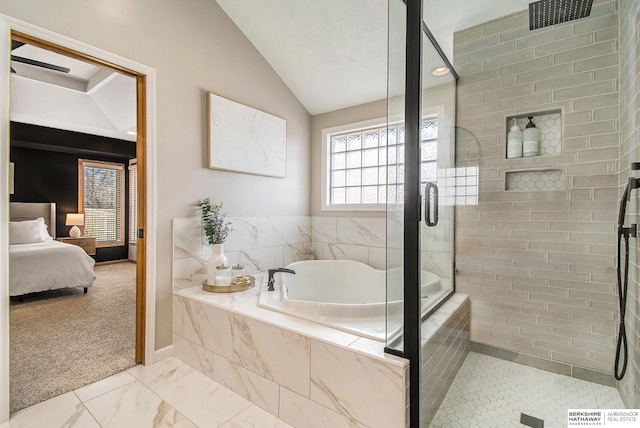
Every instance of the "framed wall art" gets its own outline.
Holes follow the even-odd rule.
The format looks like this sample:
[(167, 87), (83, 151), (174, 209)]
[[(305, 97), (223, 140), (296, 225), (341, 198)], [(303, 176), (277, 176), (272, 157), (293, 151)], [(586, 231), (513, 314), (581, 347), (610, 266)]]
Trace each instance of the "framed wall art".
[(208, 146), (209, 168), (245, 173), (277, 177), (286, 177), (286, 120), (267, 113), (227, 99), (209, 92), (207, 96), (208, 136)]

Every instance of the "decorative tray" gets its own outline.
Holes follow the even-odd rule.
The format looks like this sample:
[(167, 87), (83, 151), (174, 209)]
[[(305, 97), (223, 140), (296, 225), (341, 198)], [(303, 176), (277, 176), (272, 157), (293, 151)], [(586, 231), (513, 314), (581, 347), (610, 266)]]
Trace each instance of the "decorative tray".
[(239, 282), (236, 278), (229, 286), (211, 285), (207, 284), (205, 279), (202, 285), (203, 290), (207, 292), (220, 293), (227, 293), (244, 291), (252, 288), (255, 284), (255, 277), (249, 275), (245, 275)]

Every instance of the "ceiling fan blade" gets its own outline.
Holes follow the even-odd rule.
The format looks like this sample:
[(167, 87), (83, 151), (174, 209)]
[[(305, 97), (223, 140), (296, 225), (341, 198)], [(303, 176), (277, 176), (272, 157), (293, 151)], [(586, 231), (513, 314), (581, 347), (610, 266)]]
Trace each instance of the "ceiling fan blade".
[(70, 69), (68, 68), (46, 63), (31, 59), (21, 57), (17, 56), (11, 55), (11, 60), (17, 62), (30, 65), (48, 69), (65, 73), (69, 73)]

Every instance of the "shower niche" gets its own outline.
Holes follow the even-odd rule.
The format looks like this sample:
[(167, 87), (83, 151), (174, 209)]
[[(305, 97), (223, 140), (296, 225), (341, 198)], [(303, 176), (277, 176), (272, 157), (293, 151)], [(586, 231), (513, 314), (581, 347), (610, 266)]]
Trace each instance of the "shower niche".
[(538, 140), (539, 148), (536, 156), (505, 158), (508, 165), (514, 164), (525, 167), (514, 171), (508, 171), (504, 173), (505, 184), (504, 191), (545, 191), (562, 190), (568, 187), (567, 178), (564, 173), (563, 169), (549, 167), (553, 159), (549, 159), (550, 163), (539, 167), (525, 168), (533, 163), (538, 164), (542, 162), (539, 158), (550, 157), (562, 154), (562, 113), (560, 109), (546, 111), (523, 113), (507, 116), (505, 122), (505, 141), (508, 141), (508, 134), (513, 124), (513, 120), (523, 132), (531, 119), (538, 130)]
[[(558, 109), (549, 111), (532, 113), (524, 113), (515, 115), (507, 116), (505, 124), (505, 142), (508, 138), (508, 133), (512, 125), (513, 118), (522, 131), (524, 131), (530, 116), (532, 121), (539, 130), (539, 150), (537, 156), (532, 157), (560, 155), (561, 151), (561, 141), (562, 119), (561, 110)], [(520, 159), (520, 157), (508, 159)]]

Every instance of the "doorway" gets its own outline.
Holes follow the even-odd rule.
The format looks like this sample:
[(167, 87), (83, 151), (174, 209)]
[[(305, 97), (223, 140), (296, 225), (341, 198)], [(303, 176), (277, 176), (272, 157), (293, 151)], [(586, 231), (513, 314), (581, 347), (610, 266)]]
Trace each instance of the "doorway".
[[(0, 37), (2, 46), (10, 47), (10, 40), (17, 40), (73, 58), (89, 62), (135, 78), (136, 96), (136, 151), (138, 182), (137, 189), (138, 199), (137, 216), (138, 222), (136, 260), (136, 325), (135, 360), (144, 364), (153, 363), (155, 348), (155, 237), (145, 235), (145, 229), (153, 230), (155, 218), (153, 209), (154, 185), (152, 180), (147, 180), (148, 174), (152, 174), (154, 158), (153, 153), (154, 143), (155, 111), (147, 106), (155, 101), (155, 71), (150, 68), (67, 38), (6, 17), (0, 17)], [(0, 352), (2, 367), (0, 378), (0, 422), (8, 420), (9, 414), (9, 396), (8, 357), (9, 353), (8, 344), (8, 286), (4, 286), (0, 292), (0, 300), (7, 303), (0, 306), (0, 339)], [(8, 186), (3, 185), (1, 191), (1, 206), (0, 223), (2, 227), (0, 269), (4, 283), (8, 285), (8, 200)], [(0, 135), (0, 144), (3, 148), (0, 158), (4, 170), (8, 171), (9, 125), (8, 104), (6, 98), (0, 110), (2, 131)], [(9, 70), (9, 55), (4, 55), (0, 61), (1, 93), (8, 94)], [(2, 180), (3, 184), (8, 184), (8, 174), (3, 174)]]

